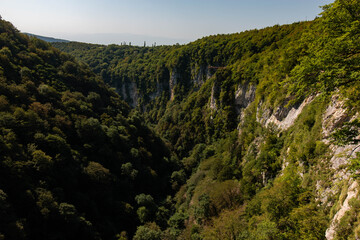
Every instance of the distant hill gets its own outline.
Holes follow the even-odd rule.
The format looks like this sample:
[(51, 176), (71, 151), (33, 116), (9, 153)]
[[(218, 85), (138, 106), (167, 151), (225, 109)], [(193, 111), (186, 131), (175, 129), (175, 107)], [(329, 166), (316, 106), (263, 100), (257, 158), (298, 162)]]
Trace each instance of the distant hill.
[(44, 41), (49, 42), (70, 42), (70, 41), (62, 39), (60, 39), (49, 37), (42, 36), (29, 33), (24, 33), (24, 34), (35, 37)]

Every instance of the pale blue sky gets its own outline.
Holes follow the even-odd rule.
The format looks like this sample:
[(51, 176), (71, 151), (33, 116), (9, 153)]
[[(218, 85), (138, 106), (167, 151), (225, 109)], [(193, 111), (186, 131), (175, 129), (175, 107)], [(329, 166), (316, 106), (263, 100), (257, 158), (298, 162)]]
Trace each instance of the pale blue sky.
[(321, 11), (320, 6), (333, 2), (333, 0), (0, 0), (0, 13), (4, 19), (10, 21), (21, 31), (42, 35), (73, 40), (107, 44), (125, 41), (142, 42), (143, 40), (156, 41), (161, 44), (178, 42), (182, 43), (195, 40), (201, 37), (221, 33), (230, 33), (239, 32), (250, 29), (314, 19)]

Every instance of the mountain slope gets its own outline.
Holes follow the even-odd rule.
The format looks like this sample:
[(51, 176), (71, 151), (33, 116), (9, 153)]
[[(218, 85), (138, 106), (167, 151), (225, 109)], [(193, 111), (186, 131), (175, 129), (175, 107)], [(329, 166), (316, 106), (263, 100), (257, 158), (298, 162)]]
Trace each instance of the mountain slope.
[(152, 208), (148, 215), (156, 215), (161, 204), (171, 192), (169, 180), (172, 169), (176, 166), (167, 145), (148, 127), (136, 112), (131, 113), (127, 104), (84, 65), (77, 62), (70, 55), (63, 53), (41, 40), (21, 34), (8, 22), (0, 20), (0, 209), (0, 239), (112, 239), (123, 231), (131, 235), (140, 223), (136, 210), (145, 204), (138, 200), (145, 196)]
[(42, 36), (34, 34), (28, 33), (23, 33), (31, 37), (34, 37), (44, 41), (52, 43), (55, 42), (70, 42), (70, 41), (62, 39), (60, 39), (49, 37)]
[[(360, 167), (359, 152), (360, 61), (359, 26), (360, 2), (356, 0), (338, 0), (324, 8), (323, 15), (313, 21), (273, 27), (236, 34), (210, 36), (186, 45), (154, 47), (108, 46), (74, 43), (53, 43), (88, 64), (89, 68), (39, 40), (21, 35), (7, 22), (1, 21), (0, 49), (1, 77), (0, 200), (0, 238), (59, 239), (84, 238), (101, 239), (228, 239), (355, 239), (360, 237), (360, 210), (358, 175)], [(131, 110), (118, 95), (101, 81), (100, 77), (113, 87), (135, 109)], [(156, 134), (145, 125), (142, 115), (168, 143), (164, 143)]]
[[(325, 7), (321, 17), (313, 21), (249, 31), (238, 34), (211, 36), (183, 46), (145, 48), (126, 46), (106, 46), (75, 43), (53, 45), (85, 62), (108, 83), (115, 87), (125, 101), (142, 112), (162, 136), (170, 141), (182, 162), (182, 169), (172, 174), (173, 188), (178, 191), (175, 197), (176, 212), (169, 220), (167, 230), (162, 232), (163, 239), (325, 239), (351, 239), (359, 236), (358, 184), (353, 178), (360, 165), (354, 151), (359, 133), (358, 116), (360, 95), (359, 66), (359, 1), (345, 1), (339, 0)], [(137, 230), (135, 239), (145, 239), (146, 233), (158, 233), (157, 227), (149, 222)]]

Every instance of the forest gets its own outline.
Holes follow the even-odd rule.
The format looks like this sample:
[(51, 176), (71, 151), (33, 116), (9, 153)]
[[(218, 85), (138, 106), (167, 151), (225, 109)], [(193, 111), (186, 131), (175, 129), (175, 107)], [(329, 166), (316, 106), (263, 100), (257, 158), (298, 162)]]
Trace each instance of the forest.
[(110, 239), (123, 240), (192, 239), (245, 239), (360, 239), (360, 188), (357, 183), (360, 169), (359, 137), (360, 75), (360, 0), (337, 0), (323, 7), (321, 15), (314, 20), (230, 34), (208, 36), (185, 45), (159, 46), (100, 45), (75, 42), (55, 42), (51, 44), (19, 32), (10, 22), (0, 19), (0, 239)]

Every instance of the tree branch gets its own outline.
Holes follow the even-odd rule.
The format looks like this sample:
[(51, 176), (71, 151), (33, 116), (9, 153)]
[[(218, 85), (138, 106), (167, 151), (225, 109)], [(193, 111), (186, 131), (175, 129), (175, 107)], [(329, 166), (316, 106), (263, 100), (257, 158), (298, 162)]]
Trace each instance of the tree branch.
[(348, 160), (352, 155), (356, 149), (360, 147), (360, 144), (354, 148), (348, 156), (346, 160)]

